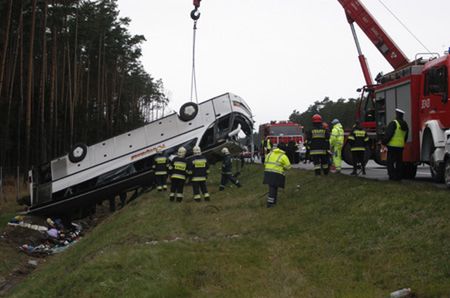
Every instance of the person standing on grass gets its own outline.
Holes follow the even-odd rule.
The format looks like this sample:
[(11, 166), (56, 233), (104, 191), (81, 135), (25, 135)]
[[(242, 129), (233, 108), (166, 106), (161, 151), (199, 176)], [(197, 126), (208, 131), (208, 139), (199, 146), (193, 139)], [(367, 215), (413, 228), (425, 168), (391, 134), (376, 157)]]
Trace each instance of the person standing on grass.
[(312, 115), (312, 122), (313, 126), (312, 130), (307, 133), (307, 137), (308, 143), (310, 147), (310, 155), (312, 162), (313, 160), (315, 175), (320, 176), (323, 170), (323, 175), (327, 175), (329, 171), (329, 158), (328, 154), (329, 148), (329, 131), (324, 128), (322, 118), (319, 114)]
[(188, 171), (191, 178), (190, 179), (193, 189), (194, 201), (199, 202), (201, 201), (201, 193), (203, 194), (205, 202), (210, 200), (210, 196), (208, 192), (206, 182), (209, 171), (209, 167), (207, 159), (201, 154), (201, 149), (199, 146), (195, 146), (193, 149), (194, 158), (188, 163)]
[(242, 187), (239, 181), (232, 173), (232, 161), (230, 153), (227, 147), (223, 147), (221, 151), (223, 155), (223, 159), (221, 177), (221, 183), (219, 187), (219, 191), (223, 191), (228, 182), (229, 181), (230, 181), (238, 187)]
[(157, 187), (157, 191), (163, 191), (167, 190), (167, 186), (168, 164), (168, 159), (162, 152), (161, 148), (157, 147), (157, 153), (154, 158), (153, 168), (154, 170), (155, 180)]
[(387, 154), (387, 165), (389, 180), (393, 180), (397, 181), (401, 180), (402, 176), (403, 166), (403, 150), (406, 142), (408, 138), (408, 132), (409, 130), (408, 125), (403, 119), (405, 112), (397, 107), (396, 112), (396, 119), (390, 122), (386, 129), (385, 136), (382, 142), (383, 145), (387, 146), (388, 151)]
[(352, 131), (348, 137), (348, 141), (351, 147), (352, 158), (353, 164), (353, 170), (351, 175), (357, 175), (357, 171), (359, 164), (361, 167), (361, 171), (363, 175), (366, 175), (365, 168), (365, 153), (369, 140), (369, 138), (366, 131), (360, 127), (360, 121), (356, 121)]
[(184, 189), (184, 185), (186, 180), (187, 163), (185, 157), (186, 153), (186, 149), (184, 147), (180, 147), (177, 152), (177, 156), (172, 160), (169, 166), (170, 175), (171, 181), (171, 188), (169, 198), (171, 202), (175, 201), (175, 196), (177, 202), (181, 202), (184, 196), (183, 193)]
[(330, 138), (330, 148), (332, 153), (333, 167), (336, 172), (336, 173), (340, 173), (341, 169), (342, 160), (341, 156), (342, 154), (342, 150), (344, 139), (344, 131), (342, 126), (339, 120), (338, 119), (334, 119), (331, 123), (333, 125)]
[(265, 167), (263, 184), (267, 184), (269, 186), (269, 190), (267, 200), (267, 208), (274, 207), (277, 203), (278, 187), (285, 188), (285, 171), (291, 169), (291, 164), (284, 150), (286, 146), (282, 143), (280, 143), (278, 148), (274, 148), (267, 156), (264, 165)]

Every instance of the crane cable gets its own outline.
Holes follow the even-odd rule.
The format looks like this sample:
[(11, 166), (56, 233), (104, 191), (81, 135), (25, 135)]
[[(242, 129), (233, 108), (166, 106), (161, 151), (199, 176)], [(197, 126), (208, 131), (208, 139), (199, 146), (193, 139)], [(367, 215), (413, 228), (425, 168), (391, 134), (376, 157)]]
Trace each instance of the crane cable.
[(192, 63), (191, 84), (191, 90), (190, 99), (192, 103), (193, 101), (194, 93), (195, 91), (195, 98), (197, 105), (198, 103), (198, 96), (196, 80), (195, 64), (196, 42), (196, 38), (197, 22), (200, 16), (200, 12), (198, 10), (198, 6), (196, 6), (194, 10), (192, 10), (190, 15), (194, 22), (193, 29), (193, 42), (192, 59)]
[(387, 11), (394, 17), (409, 34), (420, 44), (421, 44), (424, 49), (430, 54), (431, 54), (431, 52), (413, 32), (401, 21), (399, 17), (397, 17), (394, 13), (382, 0), (378, 0), (379, 3), (383, 6), (384, 6)]
[(196, 40), (197, 20), (194, 20), (193, 35), (193, 41), (192, 60), (192, 64), (191, 83), (191, 90), (190, 97), (191, 103), (193, 100), (193, 96), (195, 91), (195, 98), (197, 105), (198, 103), (198, 97), (196, 81), (195, 62), (195, 56)]

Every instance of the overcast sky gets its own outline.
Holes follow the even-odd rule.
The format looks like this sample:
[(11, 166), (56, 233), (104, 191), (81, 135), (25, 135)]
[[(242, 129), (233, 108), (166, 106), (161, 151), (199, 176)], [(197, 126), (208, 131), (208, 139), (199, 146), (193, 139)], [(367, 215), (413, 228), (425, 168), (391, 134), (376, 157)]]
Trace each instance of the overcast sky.
[[(201, 0), (201, 16), (198, 22), (196, 66), (199, 102), (227, 92), (231, 92), (243, 97), (253, 110), (257, 124), (275, 120), (287, 119), (294, 109), (303, 111), (316, 100), (321, 100), (327, 96), (334, 100), (341, 98), (357, 97), (356, 89), (364, 84), (355, 46), (343, 9), (337, 0)], [(191, 67), (192, 63), (192, 21), (189, 14), (193, 8), (192, 0), (119, 0), (120, 17), (131, 17), (130, 31), (134, 34), (144, 34), (147, 40), (142, 46), (143, 52), (142, 62), (146, 70), (156, 79), (161, 78), (171, 102), (170, 107), (177, 110), (185, 102), (190, 100)], [(450, 8), (450, 0), (382, 0), (430, 50), (441, 54), (450, 47), (450, 19), (448, 15)], [(415, 54), (426, 51), (395, 19), (378, 0), (361, 0), (367, 8), (410, 59), (414, 59)], [(368, 60), (373, 78), (379, 71), (388, 72), (392, 69), (362, 32), (358, 30), (362, 49)]]

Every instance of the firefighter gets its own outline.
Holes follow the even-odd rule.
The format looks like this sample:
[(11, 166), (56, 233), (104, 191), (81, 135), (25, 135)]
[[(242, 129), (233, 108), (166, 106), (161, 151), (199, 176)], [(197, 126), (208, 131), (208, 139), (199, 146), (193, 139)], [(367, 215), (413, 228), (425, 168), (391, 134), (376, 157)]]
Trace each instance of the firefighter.
[(369, 141), (369, 138), (366, 131), (361, 128), (359, 121), (356, 121), (352, 131), (349, 136), (348, 139), (351, 149), (353, 164), (353, 170), (351, 175), (357, 175), (358, 164), (361, 166), (361, 171), (363, 175), (366, 175), (365, 168), (365, 160), (364, 160), (366, 148)]
[(227, 147), (223, 147), (225, 148), (222, 148), (221, 152), (224, 156), (223, 159), (221, 177), (221, 183), (219, 189), (221, 191), (223, 191), (228, 182), (229, 181), (230, 181), (238, 187), (242, 187), (240, 183), (232, 173), (232, 162), (230, 153)]
[(175, 196), (177, 202), (181, 202), (183, 199), (183, 194), (184, 184), (186, 179), (187, 163), (185, 157), (186, 153), (186, 149), (183, 147), (179, 147), (177, 152), (177, 156), (173, 158), (169, 165), (170, 176), (171, 180), (171, 184), (170, 195), (169, 194), (170, 201), (175, 201)]
[(162, 149), (158, 147), (157, 149), (157, 153), (154, 158), (153, 169), (154, 169), (155, 181), (157, 186), (157, 190), (160, 191), (166, 191), (167, 189), (168, 159), (162, 152)]
[(271, 141), (269, 137), (266, 137), (262, 142), (262, 150), (261, 163), (264, 163), (266, 154), (267, 154), (271, 151), (272, 147)]
[(285, 152), (288, 157), (291, 164), (297, 164), (298, 162), (298, 157), (296, 156), (297, 150), (297, 145), (295, 141), (294, 140), (290, 140), (287, 145)]
[(382, 142), (383, 145), (387, 146), (388, 151), (387, 154), (387, 167), (388, 171), (389, 179), (398, 181), (402, 179), (403, 163), (403, 150), (408, 137), (408, 133), (409, 129), (407, 123), (403, 120), (404, 112), (403, 110), (396, 108), (396, 119), (390, 122), (386, 130), (385, 137)]
[(333, 127), (331, 132), (330, 141), (330, 148), (332, 153), (333, 165), (336, 172), (338, 173), (341, 171), (342, 157), (341, 159), (342, 150), (344, 139), (344, 131), (342, 126), (339, 120), (337, 119), (333, 119), (332, 123)]
[(308, 132), (307, 136), (310, 153), (310, 157), (313, 162), (314, 166), (315, 173), (318, 177), (323, 171), (324, 175), (327, 175), (329, 171), (329, 162), (328, 158), (329, 144), (329, 132), (323, 127), (322, 118), (319, 114), (312, 115), (312, 122), (313, 126), (312, 130)]
[(284, 188), (285, 184), (285, 171), (291, 169), (291, 164), (284, 150), (284, 144), (280, 142), (279, 148), (274, 148), (274, 150), (267, 155), (265, 162), (264, 178), (263, 183), (269, 185), (269, 190), (267, 200), (267, 208), (270, 208), (276, 205), (277, 201), (277, 193), (279, 187)]
[(209, 171), (209, 167), (207, 159), (202, 155), (200, 146), (195, 146), (193, 149), (194, 158), (188, 163), (188, 169), (193, 189), (194, 199), (197, 203), (201, 201), (201, 193), (203, 194), (205, 202), (210, 200), (210, 196), (208, 192), (206, 182)]

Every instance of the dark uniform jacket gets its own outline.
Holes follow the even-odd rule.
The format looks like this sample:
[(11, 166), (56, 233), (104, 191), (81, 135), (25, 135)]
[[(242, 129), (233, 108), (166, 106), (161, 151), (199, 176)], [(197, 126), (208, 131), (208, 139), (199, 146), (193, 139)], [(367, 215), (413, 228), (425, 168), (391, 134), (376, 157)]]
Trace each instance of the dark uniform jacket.
[(232, 164), (231, 155), (228, 154), (223, 157), (222, 170), (222, 174), (232, 174)]
[[(396, 128), (397, 127), (395, 121), (391, 121), (387, 127), (385, 132), (385, 136), (382, 142), (383, 145), (387, 145), (391, 139), (394, 135)], [(407, 123), (402, 119), (397, 118), (396, 120), (398, 121), (402, 130), (406, 131), (405, 140), (405, 144), (408, 137), (408, 133), (409, 129)]]
[(191, 181), (205, 181), (209, 172), (209, 165), (207, 159), (202, 155), (198, 155), (193, 157), (193, 159), (189, 162), (188, 166), (188, 170), (189, 174), (191, 177)]
[(307, 137), (309, 149), (310, 151), (310, 155), (326, 155), (328, 150), (329, 150), (329, 139), (330, 135), (328, 130), (324, 128), (323, 127), (321, 123), (319, 124), (314, 124), (313, 129), (307, 133)]
[(351, 151), (365, 151), (369, 140), (369, 138), (366, 131), (360, 128), (357, 127), (353, 129), (348, 138), (349, 143), (351, 147)]
[(169, 166), (170, 174), (171, 179), (179, 179), (186, 180), (187, 164), (186, 160), (187, 159), (176, 156), (171, 162)]
[(155, 155), (154, 159), (153, 168), (155, 172), (155, 175), (166, 175), (168, 170), (169, 162), (168, 158), (161, 153), (159, 153)]

